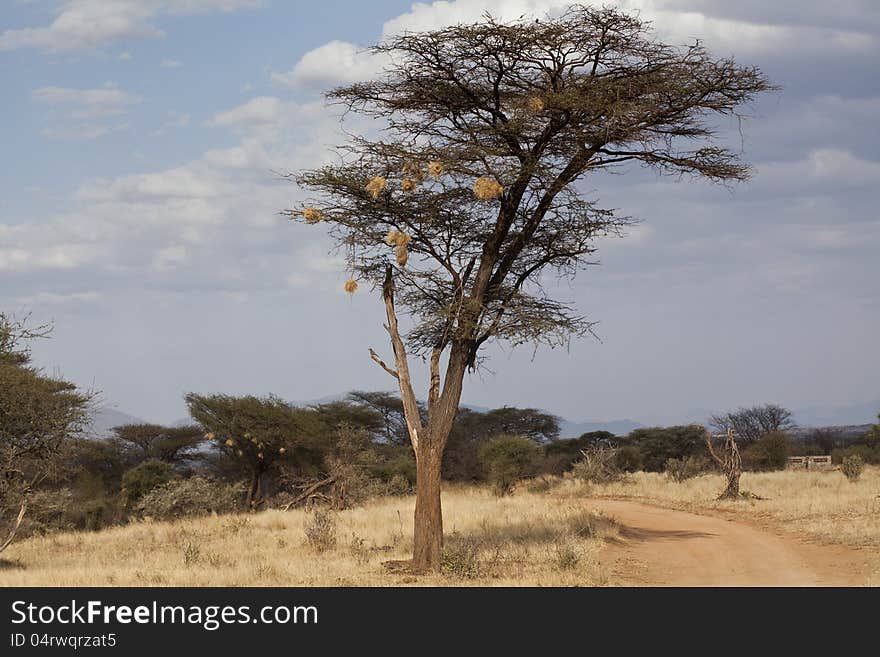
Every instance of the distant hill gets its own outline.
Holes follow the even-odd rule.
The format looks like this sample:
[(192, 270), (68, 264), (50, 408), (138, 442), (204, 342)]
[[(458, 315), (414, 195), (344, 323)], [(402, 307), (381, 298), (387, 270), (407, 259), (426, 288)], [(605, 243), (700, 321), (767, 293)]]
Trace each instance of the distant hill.
[(800, 426), (840, 426), (870, 424), (877, 422), (877, 415), (880, 410), (880, 400), (867, 403), (836, 407), (813, 407), (795, 410), (793, 414), (796, 421)]
[(92, 422), (87, 432), (94, 437), (106, 437), (110, 435), (114, 427), (129, 424), (143, 424), (145, 421), (139, 418), (109, 407), (101, 407), (92, 413)]
[(801, 441), (808, 440), (812, 432), (817, 428), (819, 428), (832, 431), (840, 436), (844, 442), (853, 442), (862, 438), (871, 428), (872, 424), (864, 424), (860, 425), (830, 425), (799, 427), (789, 430), (789, 435), (796, 441)]
[(560, 419), (560, 437), (567, 438), (578, 437), (584, 433), (598, 431), (607, 431), (619, 436), (626, 435), (635, 429), (644, 427), (645, 425), (630, 419), (626, 419), (603, 421), (585, 421), (575, 422), (564, 419)]

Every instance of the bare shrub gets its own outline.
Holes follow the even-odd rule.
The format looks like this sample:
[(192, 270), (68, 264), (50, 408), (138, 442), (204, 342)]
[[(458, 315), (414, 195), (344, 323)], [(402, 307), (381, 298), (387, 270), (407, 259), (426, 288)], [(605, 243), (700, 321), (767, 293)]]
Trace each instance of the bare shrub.
[(135, 514), (161, 520), (214, 514), (230, 513), (240, 509), (243, 492), (241, 487), (210, 480), (197, 476), (186, 479), (176, 479), (155, 487), (140, 499), (134, 508)]
[(472, 538), (463, 538), (454, 534), (448, 538), (441, 554), (440, 567), (443, 574), (454, 577), (465, 579), (473, 579), (479, 577), (481, 570), (481, 566), (479, 558), (479, 542)]
[(332, 510), (315, 506), (307, 518), (304, 525), (304, 531), (308, 545), (317, 552), (321, 553), (334, 548), (337, 541), (337, 526), (335, 514)]
[(665, 465), (665, 470), (667, 477), (678, 483), (682, 482), (695, 477), (701, 474), (706, 466), (705, 460), (694, 456), (690, 456), (682, 458), (668, 458)]
[(563, 571), (569, 571), (575, 569), (580, 562), (581, 558), (581, 551), (575, 543), (569, 536), (561, 535), (554, 542), (551, 549), (551, 562), (556, 570)]
[(848, 480), (853, 481), (858, 480), (862, 473), (864, 468), (864, 461), (860, 455), (856, 454), (852, 454), (844, 458), (841, 463), (841, 470)]
[(369, 562), (371, 554), (371, 550), (367, 545), (365, 540), (353, 532), (349, 548), (349, 552), (358, 564), (363, 565)]
[(581, 451), (583, 458), (574, 464), (572, 471), (574, 477), (586, 483), (609, 483), (623, 479), (623, 474), (616, 466), (616, 449), (601, 446), (597, 446)]

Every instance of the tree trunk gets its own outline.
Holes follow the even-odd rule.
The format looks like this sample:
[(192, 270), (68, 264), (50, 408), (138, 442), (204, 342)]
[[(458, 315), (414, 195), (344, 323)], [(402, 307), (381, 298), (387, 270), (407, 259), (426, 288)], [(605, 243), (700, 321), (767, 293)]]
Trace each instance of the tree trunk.
[(26, 513), (28, 505), (28, 499), (26, 495), (21, 503), (20, 510), (7, 538), (0, 546), (0, 552), (3, 552), (13, 541)]
[(255, 511), (261, 500), (262, 495), (261, 486), (262, 472), (259, 470), (253, 470), (247, 496), (247, 506), (250, 511)]
[(443, 536), (440, 486), (441, 480), (442, 451), (429, 444), (421, 447), (417, 456), (417, 474), (414, 530), (413, 572), (422, 573), (437, 569), (440, 564)]
[(720, 495), (718, 499), (733, 499), (737, 500), (740, 498), (739, 483), (741, 472), (741, 470), (734, 470), (726, 473), (727, 477), (727, 486), (724, 492)]

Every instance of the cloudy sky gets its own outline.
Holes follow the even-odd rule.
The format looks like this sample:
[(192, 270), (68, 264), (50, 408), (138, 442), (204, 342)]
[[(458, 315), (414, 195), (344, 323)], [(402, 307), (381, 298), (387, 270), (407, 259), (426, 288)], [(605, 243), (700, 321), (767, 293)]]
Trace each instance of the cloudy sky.
[[(341, 140), (337, 111), (323, 106), (320, 90), (371, 75), (376, 64), (359, 51), (385, 34), (477, 19), (485, 9), (505, 18), (556, 10), (566, 3), (555, 0), (463, 0), (412, 4), (403, 0), (295, 2), (276, 0), (1, 0), (0, 5), (0, 144), (0, 309), (55, 324), (54, 338), (35, 346), (37, 362), (83, 385), (101, 389), (106, 404), (153, 421), (175, 421), (186, 414), (181, 398), (186, 391), (269, 394), (302, 401), (356, 389), (391, 389), (390, 380), (367, 356), (368, 346), (387, 352), (381, 300), (366, 292), (349, 297), (341, 289), (346, 274), (318, 229), (289, 223), (276, 213), (298, 199), (298, 190), (271, 173), (319, 165)], [(579, 340), (566, 351), (494, 350), (487, 369), (466, 382), (465, 401), (477, 405), (533, 405), (576, 419), (700, 420), (709, 412), (767, 400), (799, 408), (848, 406), (880, 400), (880, 218), (876, 209), (880, 172), (880, 75), (880, 5), (874, 0), (810, 1), (626, 0), (614, 3), (653, 21), (658, 36), (678, 44), (701, 38), (715, 54), (758, 65), (783, 90), (760, 99), (742, 126), (728, 125), (730, 137), (756, 169), (752, 182), (730, 188), (658, 177), (644, 170), (584, 180), (583, 190), (603, 204), (644, 220), (624, 239), (601, 242), (600, 263), (558, 291), (598, 324), (599, 340)]]

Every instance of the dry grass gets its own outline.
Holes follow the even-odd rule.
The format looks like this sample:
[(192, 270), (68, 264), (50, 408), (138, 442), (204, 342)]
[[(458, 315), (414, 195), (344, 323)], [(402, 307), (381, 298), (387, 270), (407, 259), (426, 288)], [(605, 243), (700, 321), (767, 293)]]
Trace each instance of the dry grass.
[(606, 584), (608, 576), (597, 558), (604, 538), (617, 534), (612, 522), (585, 511), (581, 501), (527, 493), (499, 499), (483, 488), (454, 488), (444, 492), (444, 514), (447, 537), (443, 573), (417, 577), (389, 570), (383, 562), (407, 559), (411, 550), (413, 498), (380, 498), (361, 508), (340, 512), (336, 518), (336, 546), (321, 552), (308, 545), (304, 529), (309, 515), (304, 511), (269, 511), (253, 515), (232, 515), (163, 523), (139, 523), (95, 533), (79, 532), (32, 538), (12, 545), (3, 556), (8, 560), (0, 565), (0, 586), (244, 586), (523, 585), (561, 586)]
[[(590, 495), (633, 499), (669, 507), (693, 511), (722, 511), (746, 520), (756, 520), (778, 530), (812, 537), (822, 541), (859, 547), (880, 546), (880, 467), (866, 467), (859, 481), (851, 482), (839, 471), (788, 471), (765, 473), (743, 473), (740, 490), (764, 499), (744, 499), (740, 501), (719, 501), (715, 499), (725, 486), (721, 475), (705, 475), (677, 483), (658, 473), (637, 473), (620, 482), (590, 486)], [(576, 482), (567, 482), (553, 491), (555, 495), (583, 494)]]

